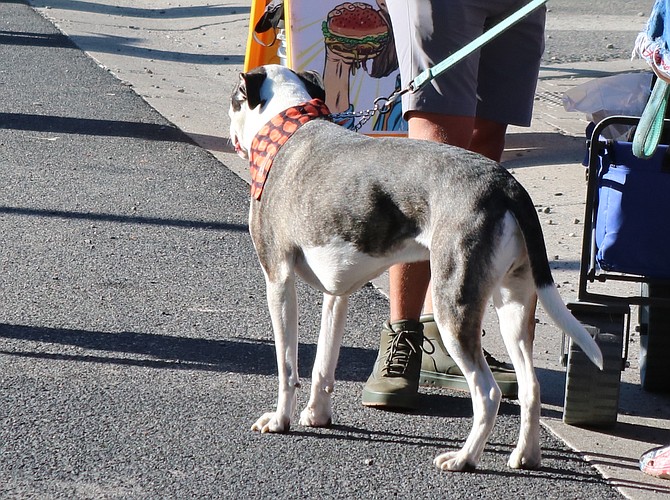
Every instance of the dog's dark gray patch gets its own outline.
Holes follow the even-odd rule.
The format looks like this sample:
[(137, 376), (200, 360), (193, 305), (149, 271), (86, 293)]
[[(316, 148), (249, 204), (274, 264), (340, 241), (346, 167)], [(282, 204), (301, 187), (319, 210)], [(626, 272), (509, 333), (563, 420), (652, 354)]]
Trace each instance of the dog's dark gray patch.
[(238, 112), (241, 110), (242, 106), (246, 100), (246, 94), (244, 86), (244, 82), (240, 77), (240, 80), (235, 87), (231, 96), (231, 106), (234, 112)]
[(408, 214), (403, 211), (396, 200), (378, 184), (372, 184), (368, 189), (356, 190), (362, 193), (367, 192), (367, 199), (358, 198), (359, 202), (355, 203), (336, 211), (332, 212), (332, 230), (346, 241), (354, 244), (359, 251), (375, 256), (379, 256), (394, 250), (398, 244), (407, 239), (417, 236), (421, 230), (416, 221), (422, 219), (415, 214)]

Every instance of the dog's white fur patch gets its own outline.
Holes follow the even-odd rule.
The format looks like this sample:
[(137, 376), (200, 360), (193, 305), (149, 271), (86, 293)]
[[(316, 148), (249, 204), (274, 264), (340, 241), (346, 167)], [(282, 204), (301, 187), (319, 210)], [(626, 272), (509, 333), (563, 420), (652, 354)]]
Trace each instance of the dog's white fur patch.
[(402, 248), (384, 257), (374, 257), (357, 250), (354, 244), (336, 238), (329, 245), (316, 247), (303, 247), (304, 261), (300, 260), (296, 263), (296, 269), (300, 275), (307, 283), (321, 291), (333, 295), (349, 295), (360, 288), (366, 283), (380, 275), (392, 265), (401, 262), (414, 262), (428, 260), (429, 254), (428, 249), (416, 241), (410, 240), (405, 243)]

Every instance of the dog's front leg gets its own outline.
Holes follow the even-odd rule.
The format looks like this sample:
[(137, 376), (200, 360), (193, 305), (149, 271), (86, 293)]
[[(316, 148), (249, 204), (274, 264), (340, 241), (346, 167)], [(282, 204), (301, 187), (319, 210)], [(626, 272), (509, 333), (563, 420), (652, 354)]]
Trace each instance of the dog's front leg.
[(278, 370), (278, 398), (276, 411), (263, 414), (251, 428), (256, 431), (276, 433), (287, 432), (290, 427), (290, 420), (294, 411), (296, 396), (296, 390), (299, 386), (297, 355), (298, 344), (297, 333), (297, 301), (295, 283), (295, 276), (292, 271), (273, 281), (266, 276), (267, 299), (273, 327)]
[(335, 372), (344, 331), (348, 302), (348, 296), (335, 296), (324, 294), (320, 335), (318, 340), (317, 349), (312, 375), (312, 382), (310, 399), (306, 408), (302, 411), (300, 421), (301, 425), (316, 427), (328, 426), (332, 421), (331, 395), (334, 389), (335, 379)]

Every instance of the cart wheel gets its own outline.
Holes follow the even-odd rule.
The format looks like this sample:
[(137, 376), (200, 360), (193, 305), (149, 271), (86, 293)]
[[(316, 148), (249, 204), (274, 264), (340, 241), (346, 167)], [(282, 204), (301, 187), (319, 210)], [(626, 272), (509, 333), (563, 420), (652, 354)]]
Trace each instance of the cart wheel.
[[(597, 333), (594, 337), (603, 354), (604, 362), (604, 368), (601, 372), (587, 357), (577, 345), (570, 341), (567, 368), (563, 422), (570, 425), (581, 426), (606, 427), (614, 425), (617, 420), (620, 382), (622, 366), (623, 335), (608, 333)], [(586, 328), (591, 331), (598, 330), (592, 327)]]
[[(646, 390), (654, 392), (670, 392), (670, 364), (667, 360), (670, 350), (670, 308), (661, 306), (652, 306), (644, 305), (639, 308), (640, 336), (640, 375), (642, 387)], [(642, 296), (670, 298), (670, 288), (666, 286), (642, 284)]]

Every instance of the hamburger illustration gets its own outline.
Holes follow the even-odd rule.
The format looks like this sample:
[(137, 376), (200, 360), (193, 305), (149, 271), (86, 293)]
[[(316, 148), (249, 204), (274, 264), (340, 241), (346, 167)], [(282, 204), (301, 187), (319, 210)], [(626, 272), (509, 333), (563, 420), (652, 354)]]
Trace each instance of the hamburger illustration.
[(389, 26), (381, 15), (371, 5), (361, 2), (347, 2), (337, 6), (330, 11), (322, 26), (326, 46), (336, 54), (348, 58), (352, 58), (359, 63), (375, 57), (381, 53), (389, 39)]

